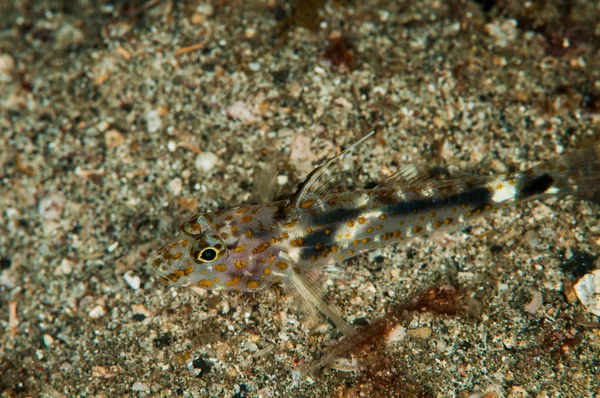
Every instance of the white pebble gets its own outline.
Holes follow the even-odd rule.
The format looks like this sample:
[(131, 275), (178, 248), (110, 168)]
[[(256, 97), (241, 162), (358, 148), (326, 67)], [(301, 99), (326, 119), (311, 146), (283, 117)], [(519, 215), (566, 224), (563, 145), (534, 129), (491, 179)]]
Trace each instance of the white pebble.
[(525, 310), (530, 313), (533, 314), (537, 313), (538, 310), (542, 307), (543, 303), (543, 298), (541, 292), (537, 291), (532, 291), (532, 298), (530, 302), (525, 306)]
[(574, 286), (575, 292), (580, 301), (584, 306), (586, 311), (600, 317), (600, 269), (597, 269), (581, 277)]
[(94, 307), (88, 314), (92, 319), (98, 319), (105, 315), (105, 310), (103, 306), (97, 305), (99, 306)]
[(254, 123), (260, 121), (260, 119), (254, 112), (252, 106), (242, 101), (237, 101), (232, 104), (226, 108), (226, 112), (228, 116), (234, 119), (239, 120), (243, 122), (250, 123)]
[(12, 74), (15, 66), (15, 63), (13, 59), (10, 55), (6, 54), (1, 54), (0, 57), (0, 75), (4, 75), (0, 77), (0, 81), (2, 77), (5, 77), (5, 80), (9, 80), (10, 75)]
[(259, 70), (261, 66), (260, 63), (256, 62), (252, 62), (248, 64), (248, 68), (253, 71), (255, 72)]
[(162, 121), (159, 114), (158, 110), (152, 110), (147, 113), (146, 113), (145, 117), (146, 125), (148, 132), (153, 133), (157, 132), (158, 131), (162, 128)]
[(111, 244), (111, 245), (107, 247), (107, 252), (110, 253), (116, 250), (116, 249), (119, 245), (119, 243), (120, 242), (116, 241), (115, 242)]
[(128, 271), (123, 276), (126, 282), (133, 290), (137, 290), (140, 288), (141, 284), (141, 278)]
[(173, 152), (177, 149), (177, 145), (174, 140), (169, 140), (167, 144), (167, 149), (168, 147), (169, 152)]
[(74, 262), (66, 258), (63, 258), (60, 264), (60, 269), (62, 273), (63, 274), (68, 275), (72, 273)]
[(54, 341), (53, 337), (52, 336), (48, 334), (44, 334), (43, 339), (44, 344), (46, 347), (50, 347), (53, 345)]
[(176, 178), (171, 180), (168, 185), (169, 186), (169, 190), (176, 196), (180, 194), (183, 188), (183, 183), (181, 179), (182, 178)]
[(212, 16), (214, 13), (214, 8), (211, 3), (207, 3), (203, 4), (199, 4), (196, 8), (196, 11), (200, 14), (207, 16)]
[(216, 164), (219, 158), (214, 153), (210, 152), (202, 152), (196, 157), (195, 164), (196, 168), (204, 172), (209, 172)]
[(277, 177), (277, 181), (278, 185), (283, 185), (287, 184), (287, 183), (289, 179), (287, 175), (278, 175)]
[(147, 385), (143, 383), (138, 381), (139, 382), (135, 382), (132, 387), (132, 391), (141, 391), (145, 392), (148, 391), (148, 387)]
[(386, 342), (387, 344), (391, 344), (391, 343), (404, 340), (406, 336), (406, 330), (403, 326), (399, 325), (395, 325), (390, 331), (387, 336)]

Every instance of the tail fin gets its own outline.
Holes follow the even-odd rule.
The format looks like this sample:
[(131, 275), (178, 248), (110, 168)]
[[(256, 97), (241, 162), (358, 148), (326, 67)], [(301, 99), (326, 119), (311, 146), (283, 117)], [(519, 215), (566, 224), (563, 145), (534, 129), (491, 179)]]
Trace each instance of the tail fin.
[(592, 201), (600, 204), (600, 140), (587, 147), (565, 154), (559, 158), (550, 160), (518, 174), (517, 181), (519, 199), (524, 200), (546, 195), (559, 196), (571, 195), (581, 199)]

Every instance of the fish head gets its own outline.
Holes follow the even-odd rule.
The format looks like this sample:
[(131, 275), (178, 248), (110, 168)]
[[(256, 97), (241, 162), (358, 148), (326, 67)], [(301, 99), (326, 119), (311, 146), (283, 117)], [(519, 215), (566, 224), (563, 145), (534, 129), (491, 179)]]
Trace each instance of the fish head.
[(196, 286), (212, 290), (258, 291), (275, 283), (281, 282), (286, 265), (275, 255), (276, 251), (270, 246), (269, 241), (246, 232), (252, 228), (257, 229), (257, 224), (250, 222), (242, 224), (239, 215), (204, 213), (192, 216), (180, 226), (186, 236), (165, 245), (158, 250), (154, 258), (153, 266), (159, 280), (168, 285), (177, 286)]

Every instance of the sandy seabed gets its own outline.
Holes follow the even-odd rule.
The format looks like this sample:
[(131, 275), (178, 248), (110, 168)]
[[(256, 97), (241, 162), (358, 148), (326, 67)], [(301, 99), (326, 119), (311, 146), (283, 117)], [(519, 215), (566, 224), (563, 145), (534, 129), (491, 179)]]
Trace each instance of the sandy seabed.
[(347, 320), (374, 334), (369, 343), (347, 348), (344, 354), (310, 377), (299, 377), (298, 369), (330, 352), (340, 338), (334, 330), (307, 318), (290, 297), (275, 289), (254, 295), (167, 288), (156, 281), (149, 262), (155, 250), (177, 232), (178, 226), (191, 212), (228, 208), (252, 201), (264, 190), (265, 169), (283, 198), (314, 167), (375, 128), (376, 135), (343, 161), (349, 187), (362, 187), (384, 179), (405, 161), (449, 162), (473, 173), (496, 174), (519, 170), (591, 141), (600, 129), (600, 5), (595, 1), (440, 1), (196, 1), (3, 1), (0, 7), (0, 390), (4, 396), (354, 397), (424, 397), (593, 396), (600, 393), (600, 319), (585, 312), (569, 288), (575, 279), (596, 267), (600, 239), (599, 206), (571, 199), (528, 203), (476, 221), (471, 227), (377, 251), (342, 264), (326, 285), (328, 294)]

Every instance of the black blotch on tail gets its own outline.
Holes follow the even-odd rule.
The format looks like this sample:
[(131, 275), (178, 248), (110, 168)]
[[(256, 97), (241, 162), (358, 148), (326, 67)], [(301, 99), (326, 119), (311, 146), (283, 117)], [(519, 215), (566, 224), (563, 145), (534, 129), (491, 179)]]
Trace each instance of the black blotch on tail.
[(520, 198), (525, 197), (541, 194), (547, 191), (554, 183), (554, 178), (549, 174), (543, 174), (541, 175), (532, 177), (530, 180), (526, 181), (524, 185), (519, 194)]

